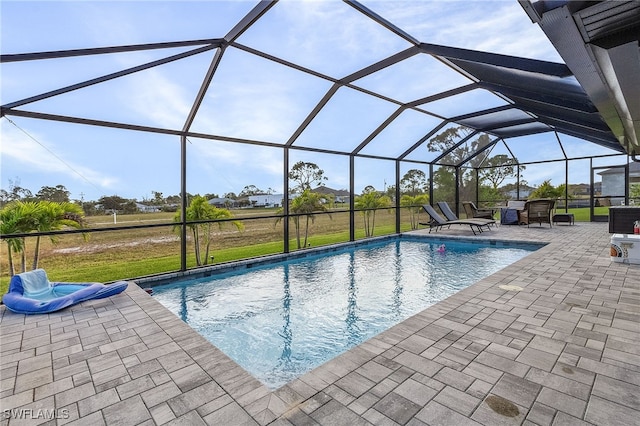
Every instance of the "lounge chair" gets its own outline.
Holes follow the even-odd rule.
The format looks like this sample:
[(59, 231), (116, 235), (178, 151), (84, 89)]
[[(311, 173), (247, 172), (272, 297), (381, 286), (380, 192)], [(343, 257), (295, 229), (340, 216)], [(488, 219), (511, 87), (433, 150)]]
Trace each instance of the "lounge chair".
[[(442, 201), (436, 203), (445, 216), (449, 221), (453, 221), (460, 220), (452, 210), (447, 202)], [(486, 218), (471, 218), (469, 217), (465, 220), (474, 220), (483, 223), (487, 225), (496, 224), (495, 220)]]
[(432, 206), (428, 204), (425, 204), (421, 207), (428, 213), (431, 218), (431, 221), (427, 223), (419, 223), (424, 226), (429, 226), (429, 233), (434, 228), (436, 232), (440, 229), (445, 226), (449, 227), (455, 224), (466, 225), (470, 226), (472, 232), (476, 235), (483, 232), (485, 226), (488, 230), (490, 224), (485, 220), (479, 219), (447, 220), (440, 216)]
[(520, 212), (519, 219), (521, 224), (529, 225), (532, 223), (548, 223), (551, 228), (552, 226), (552, 213), (555, 202), (555, 200), (545, 199), (529, 200), (525, 204), (524, 210)]
[(495, 211), (492, 209), (478, 209), (473, 202), (463, 202), (463, 207), (468, 218), (478, 218), (493, 219)]

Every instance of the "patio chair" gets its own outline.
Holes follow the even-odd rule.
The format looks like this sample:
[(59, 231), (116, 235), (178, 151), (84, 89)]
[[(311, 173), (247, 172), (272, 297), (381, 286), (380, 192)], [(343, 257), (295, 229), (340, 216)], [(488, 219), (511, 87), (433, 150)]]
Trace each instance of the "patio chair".
[(479, 219), (450, 220), (447, 220), (438, 214), (434, 208), (434, 207), (428, 204), (425, 204), (421, 207), (428, 213), (431, 218), (431, 221), (427, 223), (420, 223), (420, 225), (429, 226), (429, 234), (433, 228), (436, 232), (446, 225), (449, 229), (452, 224), (469, 225), (475, 236), (476, 235), (483, 232), (483, 228), (485, 227), (489, 230), (489, 224), (485, 220)]
[(473, 202), (463, 202), (463, 207), (468, 218), (478, 218), (493, 219), (495, 212), (493, 209), (478, 209)]
[(528, 226), (532, 223), (538, 223), (542, 226), (542, 223), (548, 223), (551, 228), (552, 226), (552, 213), (555, 202), (555, 200), (545, 199), (539, 199), (535, 200), (526, 201), (524, 210), (520, 212), (519, 219), (521, 224), (525, 224)]
[[(436, 203), (445, 216), (449, 221), (455, 221), (460, 220), (452, 210), (446, 201), (441, 201)], [(468, 217), (467, 220), (474, 220), (488, 225), (495, 224), (495, 220), (486, 218), (478, 218)]]

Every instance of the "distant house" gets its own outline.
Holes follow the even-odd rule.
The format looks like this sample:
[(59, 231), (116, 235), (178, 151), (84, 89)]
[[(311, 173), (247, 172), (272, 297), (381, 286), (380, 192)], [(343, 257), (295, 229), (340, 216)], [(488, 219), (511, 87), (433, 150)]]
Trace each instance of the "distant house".
[(350, 200), (350, 195), (349, 191), (342, 189), (339, 190), (330, 188), (325, 186), (320, 186), (311, 190), (311, 191), (315, 193), (325, 194), (329, 195), (333, 195), (334, 199), (334, 202), (339, 203), (348, 203)]
[(139, 203), (136, 203), (136, 206), (139, 211), (143, 213), (150, 213), (161, 212), (162, 208), (158, 206), (152, 206)]
[(233, 199), (227, 198), (213, 198), (208, 200), (208, 203), (213, 206), (219, 208), (227, 208), (236, 207), (237, 205), (237, 201)]
[[(529, 196), (535, 189), (535, 188), (524, 185), (523, 184), (520, 188), (519, 193), (519, 199), (524, 200), (526, 200)], [(505, 196), (509, 199), (516, 200), (518, 199), (518, 192), (515, 188), (505, 192)]]
[(261, 207), (268, 208), (281, 207), (283, 202), (284, 196), (283, 194), (262, 194), (258, 195), (252, 195), (248, 197), (253, 207)]
[[(625, 193), (625, 170), (621, 167), (615, 167), (598, 173), (602, 179), (602, 186), (600, 195), (603, 197), (609, 197), (611, 205), (618, 205), (624, 202), (624, 197), (619, 197)], [(640, 182), (640, 163), (636, 162), (629, 163), (629, 183), (636, 183)]]

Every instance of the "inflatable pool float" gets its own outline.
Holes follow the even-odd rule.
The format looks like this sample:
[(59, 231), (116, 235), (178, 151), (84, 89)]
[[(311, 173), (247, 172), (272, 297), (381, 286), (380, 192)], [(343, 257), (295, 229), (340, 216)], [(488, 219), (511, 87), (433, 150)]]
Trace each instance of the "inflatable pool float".
[(41, 269), (35, 270), (14, 275), (11, 279), (8, 292), (3, 296), (2, 301), (11, 312), (23, 314), (41, 314), (53, 312), (87, 300), (104, 298), (123, 292), (129, 284), (123, 280), (107, 285), (100, 283), (80, 283), (50, 282), (45, 271)]

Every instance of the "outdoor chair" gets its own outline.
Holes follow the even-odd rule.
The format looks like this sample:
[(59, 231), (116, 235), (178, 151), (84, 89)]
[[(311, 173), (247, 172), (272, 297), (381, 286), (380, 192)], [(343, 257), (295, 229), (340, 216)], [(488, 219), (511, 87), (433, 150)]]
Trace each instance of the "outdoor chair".
[(495, 211), (492, 209), (478, 209), (473, 202), (463, 202), (463, 207), (468, 218), (478, 218), (493, 219)]
[(548, 223), (551, 228), (552, 226), (552, 213), (555, 202), (555, 200), (543, 199), (539, 199), (535, 200), (526, 201), (524, 210), (520, 212), (519, 219), (521, 224), (525, 224), (528, 226), (532, 223)]
[[(436, 202), (442, 212), (449, 221), (455, 221), (460, 220), (452, 210), (446, 201)], [(484, 223), (488, 225), (495, 224), (495, 220), (486, 218), (478, 218), (468, 217), (467, 220), (473, 220)]]
[(434, 207), (428, 204), (425, 204), (421, 207), (428, 213), (431, 218), (431, 221), (427, 223), (420, 223), (420, 225), (429, 226), (429, 234), (433, 228), (436, 232), (446, 225), (449, 229), (452, 224), (469, 225), (474, 235), (482, 233), (485, 226), (488, 230), (490, 224), (486, 220), (478, 219), (451, 220), (447, 220), (438, 214), (434, 208)]

